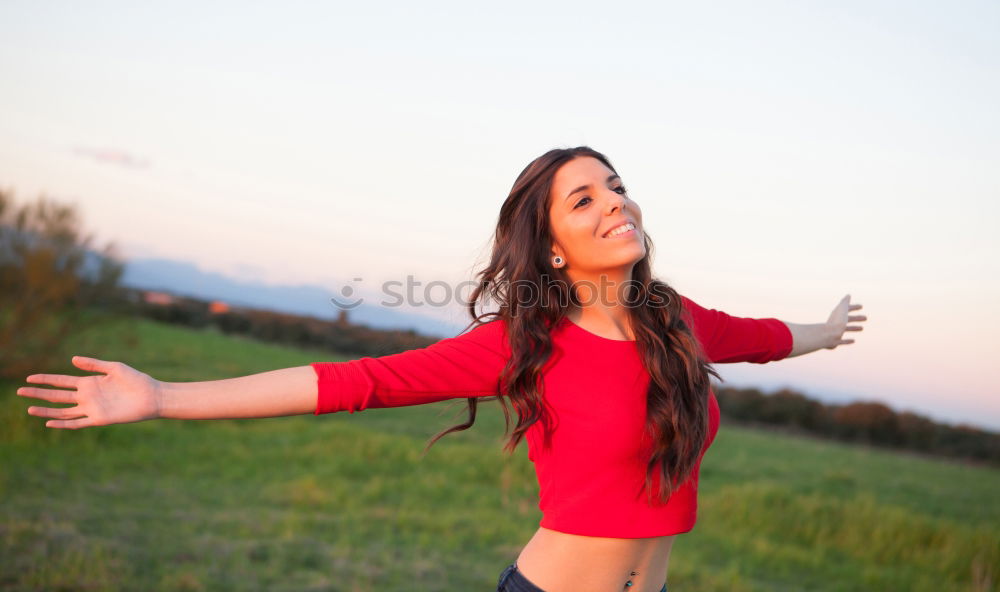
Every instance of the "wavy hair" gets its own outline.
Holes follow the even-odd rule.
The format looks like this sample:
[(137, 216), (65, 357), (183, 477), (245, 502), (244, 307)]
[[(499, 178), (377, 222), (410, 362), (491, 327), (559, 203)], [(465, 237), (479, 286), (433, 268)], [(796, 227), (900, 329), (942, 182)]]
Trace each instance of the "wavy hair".
[[(550, 247), (553, 242), (549, 220), (550, 193), (556, 171), (566, 162), (579, 157), (595, 157), (614, 172), (608, 157), (586, 146), (552, 149), (531, 162), (519, 174), (499, 213), (489, 266), (477, 274), (477, 285), (470, 297), (468, 310), (473, 319), (467, 328), (500, 319), (505, 320), (511, 354), (500, 376), (500, 387), (519, 416), (511, 434), (511, 415), (504, 397), (468, 397), (468, 420), (436, 434), (426, 445), (424, 452), (445, 434), (469, 429), (475, 422), (478, 402), (499, 399), (505, 416), (507, 441), (503, 449), (511, 454), (534, 422), (542, 421), (547, 443), (551, 424), (543, 392), (542, 374), (553, 352), (550, 330), (566, 316), (568, 302), (580, 306), (567, 273), (550, 265)], [(652, 276), (651, 262), (653, 243), (645, 232), (646, 256), (636, 263), (625, 301), (642, 305), (628, 306), (630, 322), (644, 366), (649, 373), (646, 431), (652, 442), (645, 483), (648, 503), (652, 503), (654, 475), (661, 481), (655, 496), (662, 504), (692, 473), (708, 436), (709, 373), (720, 378), (709, 363), (691, 329), (681, 317), (681, 301), (675, 289)], [(499, 304), (498, 312), (476, 314), (477, 305), (488, 297)], [(544, 292), (551, 297), (538, 298)]]

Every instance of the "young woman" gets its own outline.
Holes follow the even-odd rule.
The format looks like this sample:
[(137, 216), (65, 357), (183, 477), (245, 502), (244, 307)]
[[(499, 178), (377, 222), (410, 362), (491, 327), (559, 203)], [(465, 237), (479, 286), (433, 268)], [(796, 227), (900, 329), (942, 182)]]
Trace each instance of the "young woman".
[[(540, 592), (664, 592), (673, 538), (695, 526), (699, 462), (719, 429), (719, 409), (709, 381), (713, 363), (741, 362), (764, 363), (854, 342), (843, 338), (844, 331), (860, 331), (866, 316), (848, 314), (862, 307), (844, 296), (825, 323), (790, 324), (774, 318), (742, 318), (700, 306), (651, 275), (652, 243), (644, 231), (641, 211), (606, 156), (586, 147), (551, 150), (530, 163), (518, 177), (500, 212), (491, 260), (470, 300), (471, 330), (424, 348), (393, 355), (335, 363), (323, 362), (224, 380), (187, 383), (161, 382), (122, 363), (75, 356), (72, 363), (99, 376), (33, 375), (27, 381), (71, 390), (22, 387), (17, 394), (59, 403), (76, 403), (69, 408), (29, 407), (28, 414), (47, 418), (46, 427), (72, 429), (154, 419), (255, 418), (411, 405), (467, 397), (469, 420), (435, 435), (429, 445), (448, 433), (473, 426), (479, 400), (499, 400), (510, 428), (509, 401), (517, 411), (517, 424), (504, 448), (511, 453), (524, 437), (538, 477), (543, 517), (535, 534), (498, 580), (497, 591)], [(477, 314), (476, 309), (489, 295), (500, 305), (497, 312)]]

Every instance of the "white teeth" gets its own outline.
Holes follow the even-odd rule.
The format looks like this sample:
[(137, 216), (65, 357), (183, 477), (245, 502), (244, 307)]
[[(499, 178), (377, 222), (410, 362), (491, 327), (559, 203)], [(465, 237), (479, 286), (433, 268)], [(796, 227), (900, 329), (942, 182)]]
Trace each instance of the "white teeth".
[(605, 236), (608, 237), (616, 236), (629, 231), (635, 229), (635, 225), (631, 223), (627, 223), (615, 228), (608, 232)]

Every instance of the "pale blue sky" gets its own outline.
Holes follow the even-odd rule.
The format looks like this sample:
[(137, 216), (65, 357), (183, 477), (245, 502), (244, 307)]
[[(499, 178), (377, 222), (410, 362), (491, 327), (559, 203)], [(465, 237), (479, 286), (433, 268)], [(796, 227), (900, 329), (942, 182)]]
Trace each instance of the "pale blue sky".
[[(517, 3), (249, 3), (7, 2), (0, 4), (0, 182), (24, 198), (42, 192), (79, 204), (100, 240), (118, 242), (126, 255), (155, 255), (194, 261), (205, 269), (277, 283), (319, 283), (334, 289), (358, 276), (369, 290), (407, 275), (457, 284), (482, 267), (500, 206), (522, 166), (551, 147), (587, 144), (607, 154), (621, 173), (657, 247), (655, 266), (661, 277), (704, 305), (745, 316), (774, 316), (794, 322), (822, 322), (844, 293), (863, 304), (869, 319), (856, 344), (774, 364), (719, 366), (731, 384), (788, 385), (828, 399), (874, 398), (944, 420), (1000, 428), (995, 336), (1000, 332), (1000, 233), (1000, 5), (991, 2)], [(425, 309), (427, 314), (464, 323), (462, 309)]]

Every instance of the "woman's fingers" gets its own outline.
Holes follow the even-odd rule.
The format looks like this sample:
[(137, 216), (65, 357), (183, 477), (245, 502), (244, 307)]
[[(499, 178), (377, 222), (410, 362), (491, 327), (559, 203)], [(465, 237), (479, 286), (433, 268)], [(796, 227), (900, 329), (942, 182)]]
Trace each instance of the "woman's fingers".
[[(40, 384), (45, 384), (53, 386), (74, 389), (78, 387), (80, 380), (88, 377), (54, 374), (37, 374), (26, 377), (26, 382)], [(72, 363), (76, 366), (87, 371), (93, 372), (110, 373), (119, 363), (80, 356), (72, 356)]]
[(74, 419), (86, 416), (81, 412), (78, 406), (63, 408), (55, 408), (32, 406), (27, 409), (28, 414), (39, 417), (63, 420)]
[[(37, 374), (26, 377), (26, 382), (49, 385), (74, 390), (62, 390), (43, 388), (22, 387), (17, 390), (17, 395), (41, 399), (55, 403), (79, 403), (75, 406), (59, 408), (32, 406), (27, 409), (28, 414), (49, 419), (45, 425), (51, 428), (76, 429), (98, 425), (93, 419), (81, 412), (78, 388), (85, 379), (107, 378), (105, 377), (75, 376), (55, 374)], [(121, 367), (120, 363), (73, 355), (71, 362), (77, 367), (88, 372), (111, 374)]]
[(40, 384), (46, 384), (59, 387), (72, 388), (76, 388), (81, 377), (67, 375), (49, 374), (37, 374), (26, 377), (26, 382)]
[(46, 422), (45, 427), (58, 428), (75, 429), (89, 427), (95, 425), (89, 417), (79, 418), (80, 419), (62, 420), (54, 419)]
[(71, 362), (77, 367), (88, 371), (106, 373), (110, 372), (115, 363), (107, 361), (81, 356), (73, 356)]
[(77, 391), (70, 391), (29, 387), (19, 387), (16, 393), (17, 395), (40, 399), (56, 403), (77, 403), (76, 397)]

